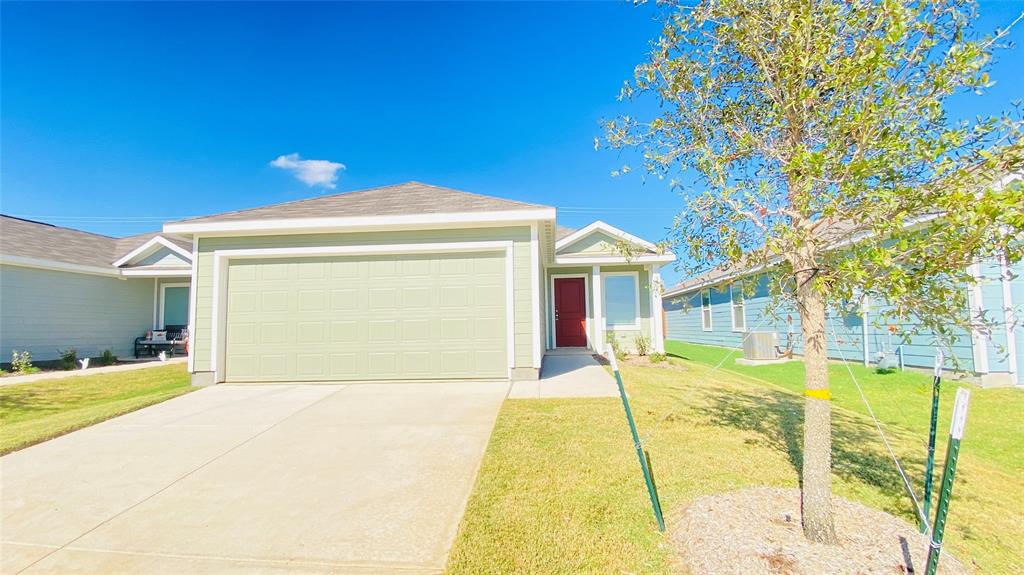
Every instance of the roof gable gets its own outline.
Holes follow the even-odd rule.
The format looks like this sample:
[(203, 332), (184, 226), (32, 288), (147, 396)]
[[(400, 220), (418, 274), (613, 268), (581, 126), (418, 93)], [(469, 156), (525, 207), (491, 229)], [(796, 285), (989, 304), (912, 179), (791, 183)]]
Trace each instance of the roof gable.
[(136, 266), (175, 267), (191, 267), (192, 254), (179, 244), (159, 235), (155, 235), (112, 263), (115, 267)]
[(656, 245), (599, 220), (585, 227), (562, 236), (556, 243), (556, 251), (557, 255), (582, 254), (619, 254), (618, 243), (622, 240), (634, 245), (644, 252), (657, 253), (658, 249)]

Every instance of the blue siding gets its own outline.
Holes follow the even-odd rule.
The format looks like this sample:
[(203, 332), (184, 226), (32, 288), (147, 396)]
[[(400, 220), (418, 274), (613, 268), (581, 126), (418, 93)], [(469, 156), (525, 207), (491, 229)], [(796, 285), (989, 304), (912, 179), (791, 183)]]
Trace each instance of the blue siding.
[[(667, 339), (735, 348), (741, 347), (744, 332), (732, 331), (731, 316), (731, 301), (728, 286), (711, 289), (712, 328), (709, 332), (702, 329), (700, 292), (691, 292), (664, 299)], [(893, 351), (902, 344), (905, 365), (930, 368), (934, 361), (935, 348), (939, 343), (932, 334), (903, 335), (913, 327), (913, 319), (898, 323), (888, 315), (889, 306), (877, 303), (868, 306), (867, 339), (866, 343), (869, 360), (874, 364), (880, 351)], [(785, 346), (788, 332), (792, 332), (795, 353), (803, 353), (799, 314), (791, 304), (782, 303), (771, 313), (771, 300), (765, 280), (761, 278), (756, 292), (745, 300), (747, 332), (777, 332), (780, 346)], [(843, 310), (830, 310), (827, 321), (829, 358), (858, 362), (863, 362), (865, 347), (864, 321), (860, 313), (849, 313)], [(960, 369), (974, 370), (970, 337), (968, 333), (961, 330), (955, 343), (946, 350), (946, 355), (955, 354)], [(953, 358), (947, 358), (947, 367), (954, 367)], [(895, 333), (890, 333), (888, 327), (891, 323), (896, 326)]]
[(153, 310), (154, 280), (150, 278), (127, 279), (4, 265), (0, 269), (0, 362), (9, 363), (12, 350), (29, 351), (33, 359), (38, 361), (58, 359), (58, 349), (76, 347), (79, 357), (94, 357), (109, 347), (117, 356), (128, 357), (132, 352), (134, 338), (143, 334), (152, 326)]
[(1013, 332), (1015, 339), (1017, 384), (1024, 384), (1024, 263), (1019, 263), (1011, 267), (1011, 272), (1013, 276), (1011, 280), (1011, 297), (1015, 319)]
[(1003, 372), (1009, 369), (1007, 342), (1007, 333), (1004, 322), (1003, 291), (1001, 277), (1001, 267), (998, 262), (990, 261), (981, 264), (981, 282), (982, 306), (988, 320), (994, 323), (988, 343), (988, 359), (990, 372)]

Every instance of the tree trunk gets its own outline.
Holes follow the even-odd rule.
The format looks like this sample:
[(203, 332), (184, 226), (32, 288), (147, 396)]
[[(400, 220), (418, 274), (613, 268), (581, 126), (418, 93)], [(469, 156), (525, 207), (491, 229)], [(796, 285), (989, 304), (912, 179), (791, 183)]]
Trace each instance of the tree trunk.
[(804, 344), (805, 382), (805, 406), (801, 501), (804, 534), (811, 541), (828, 544), (837, 544), (835, 532), (831, 500), (831, 415), (826, 348), (825, 303), (818, 284), (815, 256), (806, 252), (794, 263), (797, 286), (797, 304), (799, 311)]

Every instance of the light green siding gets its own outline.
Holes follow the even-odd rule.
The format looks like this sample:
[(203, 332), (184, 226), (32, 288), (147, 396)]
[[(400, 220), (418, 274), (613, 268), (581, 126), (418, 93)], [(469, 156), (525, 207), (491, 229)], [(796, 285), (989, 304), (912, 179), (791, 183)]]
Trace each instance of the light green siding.
[(213, 305), (213, 254), (215, 250), (270, 248), (399, 244), (422, 243), (513, 240), (513, 269), (514, 367), (532, 367), (532, 310), (530, 262), (530, 228), (526, 226), (472, 229), (422, 230), (375, 232), (200, 238), (196, 266), (197, 277), (195, 330), (193, 342), (195, 355), (193, 371), (212, 371), (211, 358), (211, 333)]
[(120, 279), (112, 277), (3, 265), (0, 269), (0, 360), (9, 363), (12, 350), (29, 351), (33, 359), (38, 361), (58, 359), (58, 349), (75, 347), (79, 357), (95, 357), (109, 347), (117, 356), (131, 356), (135, 337), (143, 335), (152, 327), (155, 279), (149, 278)]
[(621, 255), (616, 248), (617, 238), (601, 231), (595, 231), (582, 238), (566, 246), (559, 250), (559, 255), (606, 255), (610, 254)]

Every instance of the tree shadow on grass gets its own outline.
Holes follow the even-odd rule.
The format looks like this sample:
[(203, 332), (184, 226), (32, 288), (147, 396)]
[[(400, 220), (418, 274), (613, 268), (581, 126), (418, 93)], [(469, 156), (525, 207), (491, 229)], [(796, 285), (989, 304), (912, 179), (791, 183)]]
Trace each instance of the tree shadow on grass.
[[(772, 390), (760, 390), (755, 393), (716, 388), (707, 390), (707, 405), (695, 407), (705, 412), (711, 423), (754, 433), (759, 437), (752, 442), (786, 453), (802, 484), (803, 397)], [(832, 411), (832, 436), (833, 472), (843, 478), (856, 480), (877, 488), (887, 494), (898, 497), (905, 495), (906, 489), (892, 459), (884, 448), (876, 430), (869, 423), (846, 414)], [(923, 458), (912, 457), (900, 460), (904, 468), (912, 465), (915, 470), (923, 466)]]

